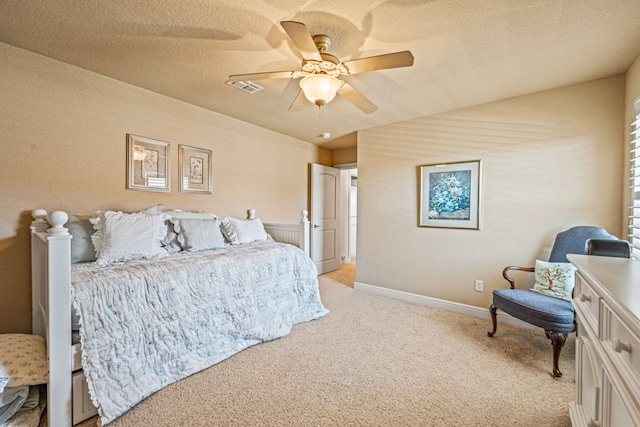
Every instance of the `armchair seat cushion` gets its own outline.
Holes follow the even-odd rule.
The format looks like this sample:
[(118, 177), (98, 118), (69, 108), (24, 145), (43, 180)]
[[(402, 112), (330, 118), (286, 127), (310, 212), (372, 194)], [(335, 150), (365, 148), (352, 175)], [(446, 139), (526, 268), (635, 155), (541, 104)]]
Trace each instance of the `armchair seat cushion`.
[(493, 304), (499, 309), (519, 319), (544, 329), (560, 333), (570, 333), (575, 331), (574, 316), (574, 309), (570, 301), (552, 297), (528, 290), (520, 289), (498, 289), (493, 291)]

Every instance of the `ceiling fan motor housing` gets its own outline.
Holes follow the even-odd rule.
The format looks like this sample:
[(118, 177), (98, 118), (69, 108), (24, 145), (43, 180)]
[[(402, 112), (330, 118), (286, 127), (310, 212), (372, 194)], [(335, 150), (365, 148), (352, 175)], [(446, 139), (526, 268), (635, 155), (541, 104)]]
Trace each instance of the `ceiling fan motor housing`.
[(314, 36), (313, 35), (313, 40), (319, 52), (322, 53), (328, 51), (329, 48), (331, 44), (331, 39), (327, 36), (323, 34), (319, 34)]

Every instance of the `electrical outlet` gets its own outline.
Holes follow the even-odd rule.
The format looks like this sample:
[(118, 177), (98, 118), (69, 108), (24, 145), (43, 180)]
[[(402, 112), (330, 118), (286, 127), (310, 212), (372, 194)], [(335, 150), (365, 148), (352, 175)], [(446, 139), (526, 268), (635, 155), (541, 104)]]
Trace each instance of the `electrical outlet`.
[(475, 280), (474, 286), (475, 291), (482, 292), (483, 290), (483, 281), (481, 280)]

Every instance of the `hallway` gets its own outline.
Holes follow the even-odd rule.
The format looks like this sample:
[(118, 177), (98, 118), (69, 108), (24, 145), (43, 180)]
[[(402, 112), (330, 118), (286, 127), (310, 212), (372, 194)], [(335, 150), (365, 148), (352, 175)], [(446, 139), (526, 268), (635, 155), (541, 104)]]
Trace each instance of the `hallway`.
[(353, 288), (354, 286), (356, 271), (356, 261), (354, 257), (350, 263), (342, 264), (340, 268), (336, 270), (326, 273), (319, 277), (326, 277), (345, 285)]

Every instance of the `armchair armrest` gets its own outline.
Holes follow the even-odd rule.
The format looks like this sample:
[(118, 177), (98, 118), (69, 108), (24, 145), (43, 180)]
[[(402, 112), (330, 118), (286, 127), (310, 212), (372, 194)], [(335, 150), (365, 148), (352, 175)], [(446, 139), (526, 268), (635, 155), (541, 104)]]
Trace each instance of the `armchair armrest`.
[(505, 279), (509, 282), (510, 286), (511, 289), (515, 289), (515, 285), (514, 280), (513, 278), (509, 277), (508, 272), (511, 270), (523, 271), (530, 272), (534, 272), (536, 268), (532, 267), (523, 267), (513, 266), (509, 266), (504, 269), (502, 274)]

